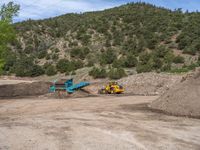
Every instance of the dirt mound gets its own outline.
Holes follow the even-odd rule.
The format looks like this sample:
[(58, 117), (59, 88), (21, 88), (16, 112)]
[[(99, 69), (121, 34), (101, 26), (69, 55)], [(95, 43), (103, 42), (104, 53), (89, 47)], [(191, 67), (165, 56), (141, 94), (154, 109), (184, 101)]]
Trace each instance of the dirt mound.
[(49, 86), (52, 84), (48, 82), (33, 82), (31, 83), (24, 83), (14, 84), (0, 85), (0, 98), (7, 98), (29, 96), (34, 96), (41, 95), (45, 94), (49, 92)]
[(182, 81), (178, 84), (173, 87), (167, 92), (164, 94), (158, 99), (151, 104), (150, 107), (154, 109), (161, 110), (170, 114), (176, 115), (193, 117), (200, 118), (200, 69), (194, 73), (190, 74), (186, 77), (182, 78)]
[(120, 84), (124, 86), (126, 94), (127, 93), (138, 95), (160, 95), (170, 88), (175, 84), (181, 81), (182, 77), (181, 75), (176, 75), (160, 73), (141, 73), (143, 74), (138, 74), (130, 76), (127, 77), (120, 80), (119, 81)]

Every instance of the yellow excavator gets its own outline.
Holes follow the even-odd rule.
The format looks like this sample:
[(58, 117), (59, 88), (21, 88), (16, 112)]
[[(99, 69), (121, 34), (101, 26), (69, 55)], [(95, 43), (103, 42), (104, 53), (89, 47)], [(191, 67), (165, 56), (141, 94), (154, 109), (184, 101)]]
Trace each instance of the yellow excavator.
[(99, 90), (99, 94), (121, 94), (125, 91), (124, 90), (123, 86), (120, 85), (116, 82), (109, 82), (105, 87)]

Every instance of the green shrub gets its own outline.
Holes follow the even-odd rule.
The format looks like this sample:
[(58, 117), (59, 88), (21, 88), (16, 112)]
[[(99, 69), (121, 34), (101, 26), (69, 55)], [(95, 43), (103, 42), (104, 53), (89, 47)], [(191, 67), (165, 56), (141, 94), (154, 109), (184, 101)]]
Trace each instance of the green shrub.
[(62, 73), (69, 72), (75, 69), (74, 68), (74, 67), (70, 61), (66, 59), (60, 59), (57, 64), (56, 67), (58, 71)]
[(114, 61), (115, 59), (116, 61), (117, 57), (113, 49), (109, 49), (105, 52), (103, 52), (100, 58), (100, 63), (103, 64), (112, 64)]
[(184, 63), (185, 61), (184, 57), (183, 57), (179, 55), (175, 57), (174, 56), (173, 62), (177, 64), (180, 63)]
[(115, 59), (113, 63), (112, 62), (112, 67), (115, 68), (121, 68), (125, 67), (125, 58), (121, 58), (119, 59)]
[(71, 50), (70, 52), (70, 56), (74, 58), (78, 58), (84, 60), (89, 53), (90, 52), (89, 48), (85, 47), (81, 48), (76, 48)]
[(74, 71), (75, 70), (82, 68), (83, 68), (84, 64), (83, 61), (79, 60), (74, 60), (70, 62), (72, 63), (70, 64), (74, 67)]
[(138, 64), (136, 69), (137, 73), (148, 72), (152, 71), (152, 66), (149, 64)]
[(38, 54), (38, 59), (42, 59), (46, 57), (47, 53), (47, 51), (40, 51)]
[(97, 78), (106, 78), (107, 77), (107, 73), (105, 69), (104, 68), (100, 68), (94, 67), (93, 68), (89, 73), (89, 75), (96, 79)]
[(59, 55), (57, 54), (53, 54), (52, 57), (53, 60), (55, 60), (59, 59)]
[(31, 75), (29, 76), (34, 77), (36, 77), (44, 74), (45, 73), (44, 69), (40, 66), (38, 65), (34, 65), (31, 71)]
[(124, 69), (122, 68), (111, 68), (108, 74), (109, 78), (112, 79), (119, 79), (123, 77), (127, 76)]
[(26, 46), (26, 48), (24, 50), (25, 53), (28, 54), (32, 53), (34, 51), (34, 47), (31, 45), (30, 45)]
[(14, 68), (14, 70), (13, 70), (16, 75), (17, 76), (24, 77), (28, 76), (30, 77), (34, 77), (42, 75), (45, 73), (42, 67), (37, 65), (33, 63), (33, 60), (29, 57), (24, 56), (22, 57), (16, 61)]
[(51, 76), (55, 75), (57, 73), (56, 68), (52, 65), (50, 65), (46, 68), (45, 73), (46, 75)]
[(138, 63), (138, 61), (136, 57), (132, 55), (128, 55), (130, 56), (127, 56), (127, 58), (125, 62), (125, 66), (129, 68), (132, 67), (136, 67)]
[(184, 55), (185, 54), (195, 55), (196, 53), (196, 49), (195, 51), (194, 47), (186, 47), (183, 51)]
[(45, 60), (47, 60), (51, 59), (51, 55), (49, 54), (47, 54), (45, 58), (47, 59)]

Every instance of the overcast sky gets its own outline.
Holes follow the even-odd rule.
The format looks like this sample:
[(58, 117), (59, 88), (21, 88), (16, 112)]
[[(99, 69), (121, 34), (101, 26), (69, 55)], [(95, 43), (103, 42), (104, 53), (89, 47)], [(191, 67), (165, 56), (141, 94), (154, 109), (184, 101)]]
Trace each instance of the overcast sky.
[[(21, 8), (20, 12), (18, 17), (15, 18), (15, 22), (17, 21), (21, 21), (29, 19), (40, 19), (52, 17), (68, 13), (74, 12), (78, 13), (82, 12), (91, 11), (101, 10), (105, 9), (110, 8), (131, 2), (142, 1), (157, 5), (157, 6), (161, 6), (172, 9), (178, 8), (182, 8), (184, 10), (194, 11), (199, 10), (200, 12), (200, 0), (13, 0), (15, 3), (20, 4)], [(3, 3), (7, 3), (11, 0), (0, 0), (0, 4), (1, 6)]]

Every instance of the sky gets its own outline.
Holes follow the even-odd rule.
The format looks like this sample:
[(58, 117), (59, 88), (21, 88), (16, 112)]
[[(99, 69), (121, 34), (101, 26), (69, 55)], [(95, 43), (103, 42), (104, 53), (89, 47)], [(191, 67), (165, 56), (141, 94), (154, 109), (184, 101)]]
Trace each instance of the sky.
[[(20, 10), (19, 16), (14, 18), (14, 22), (25, 21), (23, 20), (31, 19), (35, 20), (58, 16), (63, 14), (70, 13), (78, 13), (91, 11), (95, 11), (102, 10), (122, 5), (131, 2), (136, 2), (140, 1), (145, 2), (156, 5), (156, 6), (160, 6), (171, 9), (173, 10), (178, 8), (182, 8), (183, 11), (187, 10), (191, 12), (192, 11), (196, 11), (196, 10), (200, 11), (200, 0), (11, 0), (13, 1), (18, 4), (20, 4), (21, 9)], [(0, 0), (0, 5), (5, 4), (3, 3), (8, 3), (10, 0)]]

